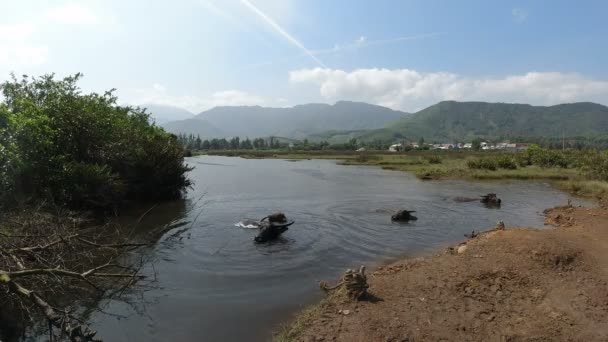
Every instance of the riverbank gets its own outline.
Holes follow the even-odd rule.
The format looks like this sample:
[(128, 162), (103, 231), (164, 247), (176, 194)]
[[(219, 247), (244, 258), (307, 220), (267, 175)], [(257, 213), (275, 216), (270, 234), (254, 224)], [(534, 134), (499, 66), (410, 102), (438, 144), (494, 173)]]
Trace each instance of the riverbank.
[(275, 337), (276, 341), (514, 341), (524, 340), (545, 341), (559, 340), (604, 341), (608, 338), (608, 259), (608, 204), (605, 200), (598, 208), (571, 207), (567, 206), (546, 210), (546, 223), (556, 225), (554, 229), (540, 230), (508, 226), (504, 231), (494, 230), (467, 241), (463, 253), (446, 251), (433, 256), (402, 260), (369, 272), (368, 281), (374, 300), (350, 302), (341, 294), (331, 295), (320, 303), (304, 310)]
[(481, 169), (469, 167), (469, 161), (483, 159), (494, 159), (506, 156), (512, 158), (516, 154), (500, 152), (468, 151), (441, 151), (415, 150), (402, 153), (394, 153), (383, 151), (368, 151), (364, 152), (346, 151), (300, 151), (278, 150), (222, 150), (216, 151), (199, 152), (195, 154), (204, 154), (239, 157), (249, 159), (281, 159), (292, 160), (325, 159), (337, 160), (340, 165), (359, 165), (376, 166), (388, 170), (411, 172), (419, 178), (425, 180), (456, 179), (485, 180), (545, 180), (550, 182), (558, 188), (578, 196), (601, 198), (608, 196), (608, 182), (596, 180), (590, 177), (580, 165), (581, 161), (571, 161), (566, 167), (529, 165), (525, 166), (512, 165), (511, 168)]

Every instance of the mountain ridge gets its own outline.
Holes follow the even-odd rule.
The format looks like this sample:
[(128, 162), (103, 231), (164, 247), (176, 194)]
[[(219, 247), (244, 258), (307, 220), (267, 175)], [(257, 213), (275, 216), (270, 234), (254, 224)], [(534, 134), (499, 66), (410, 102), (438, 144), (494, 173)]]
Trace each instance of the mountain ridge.
[[(198, 134), (206, 138), (237, 136), (261, 137), (266, 136), (283, 136), (291, 138), (304, 138), (309, 135), (332, 129), (341, 130), (356, 130), (381, 128), (394, 121), (407, 115), (407, 113), (368, 103), (348, 101), (339, 101), (334, 104), (313, 103), (297, 105), (292, 107), (231, 106), (218, 106), (202, 112), (189, 119), (168, 122), (161, 125), (171, 133)], [(218, 130), (214, 133), (214, 127)]]
[(238, 136), (251, 138), (277, 136), (299, 139), (307, 138), (313, 141), (327, 140), (332, 143), (339, 143), (355, 138), (365, 141), (379, 140), (392, 141), (407, 139), (416, 140), (423, 137), (428, 141), (469, 141), (475, 138), (519, 137), (604, 136), (608, 130), (608, 107), (594, 102), (577, 102), (543, 106), (515, 103), (472, 101), (451, 101), (442, 101), (411, 114), (363, 102), (339, 101), (334, 104), (313, 103), (297, 105), (292, 107), (230, 106), (215, 107), (186, 120), (174, 121), (162, 124), (168, 131), (175, 133), (198, 134), (205, 138)]
[(390, 124), (384, 128), (370, 131), (359, 137), (364, 140), (385, 139), (391, 136), (418, 139), (422, 137), (429, 139), (451, 141), (460, 140), (470, 140), (477, 137), (486, 138), (505, 136), (556, 137), (564, 135), (569, 136), (590, 136), (604, 134), (608, 131), (608, 107), (592, 102), (583, 102), (567, 103), (548, 106), (536, 106), (528, 104), (500, 103), (495, 103), (476, 101), (461, 102), (455, 101), (442, 101)]

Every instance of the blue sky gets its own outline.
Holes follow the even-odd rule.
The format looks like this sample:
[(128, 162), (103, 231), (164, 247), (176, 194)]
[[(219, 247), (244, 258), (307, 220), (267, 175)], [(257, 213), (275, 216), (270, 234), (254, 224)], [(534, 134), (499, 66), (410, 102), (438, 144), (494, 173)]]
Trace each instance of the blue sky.
[(442, 100), (472, 100), (529, 103), (543, 105), (565, 102), (590, 101), (608, 104), (608, 24), (605, 20), (608, 1), (437, 1), (290, 0), (62, 1), (0, 0), (0, 80), (8, 77), (9, 73), (38, 75), (51, 72), (61, 75), (84, 72), (83, 88), (97, 91), (116, 87), (121, 101), (132, 104), (155, 103), (175, 105), (197, 112), (218, 105), (251, 105), (286, 106), (309, 102), (364, 101), (412, 112)]

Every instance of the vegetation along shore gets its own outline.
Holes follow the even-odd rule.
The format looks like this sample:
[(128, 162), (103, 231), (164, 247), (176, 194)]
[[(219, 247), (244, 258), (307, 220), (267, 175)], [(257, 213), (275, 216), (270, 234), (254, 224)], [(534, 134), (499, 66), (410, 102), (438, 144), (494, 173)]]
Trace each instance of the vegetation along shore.
[(38, 78), (24, 77), (0, 83), (0, 247), (0, 339), (12, 341), (24, 337), (28, 329), (43, 326), (51, 341), (68, 336), (73, 341), (97, 341), (96, 332), (87, 325), (87, 313), (81, 312), (79, 305), (87, 303), (94, 308), (103, 300), (120, 300), (127, 293), (147, 283), (144, 275), (147, 264), (143, 257), (137, 259), (137, 250), (149, 244), (151, 240), (136, 241), (124, 228), (113, 223), (112, 218), (130, 206), (152, 205), (163, 200), (180, 198), (190, 183), (185, 173), (190, 169), (184, 164), (183, 149), (175, 137), (150, 122), (148, 113), (138, 108), (119, 105), (111, 90), (102, 94), (82, 92), (78, 86), (81, 74), (60, 79), (48, 75)]

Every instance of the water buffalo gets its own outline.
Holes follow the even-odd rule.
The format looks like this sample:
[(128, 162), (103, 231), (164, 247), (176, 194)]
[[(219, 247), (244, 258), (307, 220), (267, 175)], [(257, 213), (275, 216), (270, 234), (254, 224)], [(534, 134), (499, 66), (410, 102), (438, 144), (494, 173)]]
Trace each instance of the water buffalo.
[(480, 201), (481, 203), (493, 205), (500, 205), (501, 203), (501, 199), (497, 197), (498, 196), (494, 193), (489, 193), (486, 195), (482, 195)]
[(293, 221), (279, 224), (278, 223), (262, 222), (260, 226), (260, 230), (258, 234), (253, 240), (257, 243), (262, 243), (270, 241), (275, 239), (279, 237), (283, 233), (288, 230), (288, 227), (294, 223)]
[(254, 239), (255, 242), (260, 243), (267, 242), (273, 240), (277, 238), (283, 233), (289, 229), (287, 228), (295, 222), (291, 221), (289, 223), (285, 214), (280, 212), (278, 212), (269, 215), (261, 219), (258, 223), (259, 232)]
[(416, 217), (410, 214), (416, 212), (414, 211), (404, 210), (400, 210), (391, 216), (392, 221), (402, 221), (406, 222), (412, 220), (417, 220), (417, 217)]
[(261, 219), (260, 221), (268, 220), (268, 222), (273, 223), (279, 223), (279, 224), (287, 222), (287, 219), (285, 214), (281, 212), (277, 212), (272, 214), (271, 214)]
[(479, 200), (479, 198), (461, 197), (455, 197), (453, 200), (456, 202), (462, 203), (465, 202), (475, 202)]

